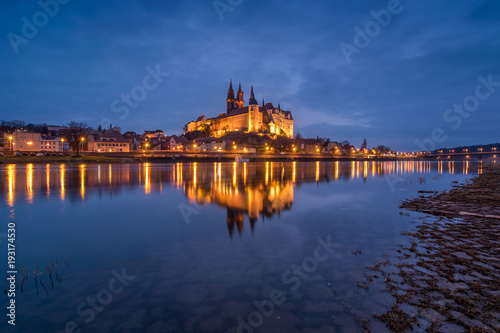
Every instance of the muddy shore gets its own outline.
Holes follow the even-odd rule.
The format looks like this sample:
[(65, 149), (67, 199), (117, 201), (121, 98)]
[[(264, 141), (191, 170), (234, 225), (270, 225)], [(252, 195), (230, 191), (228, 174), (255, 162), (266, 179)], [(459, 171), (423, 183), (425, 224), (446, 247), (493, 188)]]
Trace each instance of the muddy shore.
[(385, 261), (368, 268), (367, 279), (358, 283), (361, 288), (367, 288), (379, 282), (385, 289), (381, 290), (395, 296), (396, 302), (384, 312), (372, 315), (383, 322), (394, 332), (416, 331), (437, 332), (500, 332), (500, 165), (492, 164), (484, 167), (483, 172), (464, 184), (455, 184), (451, 190), (437, 193), (423, 191), (421, 196), (401, 203), (401, 209), (426, 213), (418, 218), (416, 230), (404, 233), (410, 240), (410, 246), (400, 246), (396, 252)]

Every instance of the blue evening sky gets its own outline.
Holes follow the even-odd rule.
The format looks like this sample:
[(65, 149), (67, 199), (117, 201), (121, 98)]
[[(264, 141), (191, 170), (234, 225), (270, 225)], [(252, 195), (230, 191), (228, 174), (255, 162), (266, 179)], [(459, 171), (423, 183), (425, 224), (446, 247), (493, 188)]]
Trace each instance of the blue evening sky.
[[(236, 86), (241, 79), (247, 104), (253, 83), (257, 100), (282, 104), (282, 108), (293, 111), (296, 132), (309, 137), (329, 137), (335, 140), (349, 140), (358, 147), (366, 136), (369, 146), (383, 144), (398, 150), (421, 150), (414, 140), (442, 147), (499, 142), (500, 117), (500, 2), (493, 0), (469, 1), (417, 0), (366, 1), (226, 0), (215, 1), (202, 0), (135, 1), (131, 0), (103, 1), (64, 0), (53, 17), (43, 14), (37, 0), (3, 1), (0, 5), (0, 78), (0, 120), (19, 119), (34, 123), (65, 124), (72, 120), (83, 121), (94, 127), (101, 122), (134, 131), (161, 129), (168, 135), (181, 133), (184, 124), (202, 114), (213, 116), (225, 112), (225, 100), (230, 77)], [(159, 76), (160, 84), (146, 75), (157, 68), (168, 75)], [(127, 105), (120, 98), (133, 92), (139, 101)], [(392, 12), (390, 20), (382, 13), (380, 25), (370, 12), (388, 13)], [(454, 103), (467, 105), (470, 110), (453, 111)], [(486, 87), (477, 78), (481, 76), (493, 82)], [(355, 40), (357, 32), (367, 30), (369, 34)], [(41, 0), (48, 5), (56, 0)], [(56, 12), (53, 5), (47, 9)]]

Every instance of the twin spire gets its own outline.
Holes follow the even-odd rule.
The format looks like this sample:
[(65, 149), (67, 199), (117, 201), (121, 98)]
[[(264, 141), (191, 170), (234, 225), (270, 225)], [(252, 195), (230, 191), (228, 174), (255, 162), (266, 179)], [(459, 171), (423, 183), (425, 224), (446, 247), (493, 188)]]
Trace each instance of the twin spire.
[[(227, 99), (235, 99), (235, 96), (232, 84), (232, 78), (230, 81), (230, 86), (229, 86)], [(241, 82), (240, 80), (239, 87), (238, 91), (237, 93), (238, 98), (240, 95), (243, 96), (243, 92), (241, 86)]]
[[(232, 78), (230, 81), (230, 85), (228, 90), (227, 99), (227, 113), (229, 114), (232, 110), (245, 107), (244, 106), (244, 95), (243, 91), (241, 87), (241, 83), (240, 81), (238, 91), (237, 93), (235, 97), (235, 95), (232, 83)], [(249, 105), (258, 105), (258, 102), (256, 101), (253, 86), (251, 88), (251, 94), (249, 102)]]
[[(241, 81), (239, 82), (239, 86), (238, 91), (235, 98), (235, 95), (232, 84), (232, 80), (231, 78), (227, 98), (227, 110), (228, 114), (231, 110), (238, 108), (244, 108), (244, 95), (243, 91), (241, 87)], [(251, 93), (249, 101), (249, 105), (259, 105), (255, 97), (253, 85), (251, 87)], [(265, 107), (265, 102), (263, 98), (262, 103), (262, 107)], [(282, 110), (279, 102), (278, 104), (278, 110)]]

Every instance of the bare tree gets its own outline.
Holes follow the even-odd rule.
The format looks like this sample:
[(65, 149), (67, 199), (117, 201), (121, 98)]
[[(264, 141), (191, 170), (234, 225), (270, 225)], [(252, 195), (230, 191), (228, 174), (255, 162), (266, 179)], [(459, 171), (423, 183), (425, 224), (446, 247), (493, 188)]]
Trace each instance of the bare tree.
[(26, 122), (18, 120), (10, 121), (6, 121), (2, 120), (0, 123), (0, 131), (9, 133), (13, 133), (15, 130), (19, 129), (24, 128)]
[(88, 133), (90, 128), (87, 124), (83, 122), (78, 122), (72, 121), (68, 124), (68, 128), (64, 132), (64, 137), (68, 142), (71, 148), (75, 152), (75, 156), (79, 156), (79, 154), (82, 149)]
[(391, 151), (390, 147), (387, 147), (383, 145), (380, 145), (375, 148), (379, 153), (387, 153)]

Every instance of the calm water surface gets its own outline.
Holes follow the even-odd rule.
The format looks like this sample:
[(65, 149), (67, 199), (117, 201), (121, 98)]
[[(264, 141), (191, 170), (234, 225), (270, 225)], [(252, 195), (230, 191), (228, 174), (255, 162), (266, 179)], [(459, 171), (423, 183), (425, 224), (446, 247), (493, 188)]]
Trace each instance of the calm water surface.
[[(1, 298), (1, 332), (216, 332), (349, 332), (362, 330), (360, 318), (370, 318), (373, 312), (381, 313), (393, 300), (390, 296), (358, 288), (356, 282), (364, 278), (367, 266), (374, 265), (407, 241), (401, 232), (415, 227), (411, 216), (401, 215), (398, 207), (400, 200), (415, 196), (419, 190), (440, 190), (449, 188), (453, 181), (461, 182), (481, 171), (481, 163), (455, 162), (310, 162), (133, 164), (69, 165), (50, 164), (0, 165), (0, 179), (2, 228), (0, 238), (2, 274), (7, 271), (7, 223), (16, 223), (16, 259), (19, 286), (22, 282), (21, 263), (28, 278), (16, 293), (16, 327), (8, 326), (6, 316), (9, 299), (5, 293)], [(42, 272), (54, 263), (53, 276), (39, 274), (35, 283), (34, 271)], [(370, 325), (382, 327), (371, 318)], [(8, 286), (3, 279), (2, 290)]]

